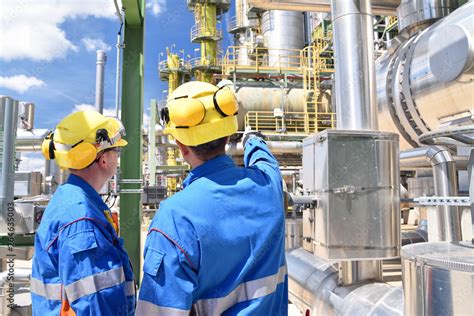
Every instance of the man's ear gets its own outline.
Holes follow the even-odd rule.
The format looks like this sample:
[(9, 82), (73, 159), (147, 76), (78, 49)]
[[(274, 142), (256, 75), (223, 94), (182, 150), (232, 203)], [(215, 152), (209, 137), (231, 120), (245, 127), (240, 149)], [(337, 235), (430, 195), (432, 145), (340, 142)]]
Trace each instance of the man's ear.
[(188, 154), (190, 150), (189, 147), (181, 143), (177, 140), (176, 141), (176, 145), (177, 143), (178, 147), (180, 150), (183, 156), (183, 157), (187, 155)]

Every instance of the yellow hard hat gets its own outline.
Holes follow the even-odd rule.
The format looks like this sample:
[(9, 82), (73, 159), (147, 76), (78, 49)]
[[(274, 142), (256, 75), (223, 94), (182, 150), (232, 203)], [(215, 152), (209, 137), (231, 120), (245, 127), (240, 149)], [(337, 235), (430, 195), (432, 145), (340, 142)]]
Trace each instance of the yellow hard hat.
[(166, 106), (161, 110), (160, 115), (166, 126), (164, 130), (164, 134), (170, 134), (180, 142), (185, 145), (190, 146), (195, 146), (209, 142), (235, 133), (238, 127), (237, 118), (238, 104), (234, 93), (227, 87), (219, 88), (209, 83), (197, 81), (193, 81), (184, 84), (180, 86), (170, 95)]
[(60, 122), (54, 131), (47, 136), (43, 142), (42, 147), (43, 156), (47, 159), (55, 159), (57, 164), (62, 168), (81, 169), (85, 168), (91, 164), (96, 158), (98, 153), (108, 148), (117, 147), (122, 147), (128, 144), (126, 140), (122, 139), (125, 134), (125, 130), (120, 120), (110, 117), (106, 117), (99, 113), (94, 111), (80, 111), (69, 115)]

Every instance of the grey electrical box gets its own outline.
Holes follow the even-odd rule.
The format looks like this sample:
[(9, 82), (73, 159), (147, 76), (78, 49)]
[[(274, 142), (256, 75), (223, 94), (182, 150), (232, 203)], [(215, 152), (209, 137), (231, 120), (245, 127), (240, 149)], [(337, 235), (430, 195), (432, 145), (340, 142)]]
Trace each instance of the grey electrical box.
[(315, 255), (333, 260), (353, 260), (390, 258), (399, 256), (400, 244), (399, 173), (399, 142), (397, 134), (372, 131), (327, 130), (305, 139), (303, 143), (303, 183), (305, 191), (319, 200), (319, 205), (315, 213), (314, 251)]

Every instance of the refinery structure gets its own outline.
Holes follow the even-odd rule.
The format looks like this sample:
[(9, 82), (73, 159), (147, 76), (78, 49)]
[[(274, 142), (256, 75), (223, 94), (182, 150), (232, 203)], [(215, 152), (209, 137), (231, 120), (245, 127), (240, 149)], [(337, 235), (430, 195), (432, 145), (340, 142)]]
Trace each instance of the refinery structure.
[[(185, 82), (199, 80), (230, 87), (239, 102), (238, 133), (231, 138), (225, 152), (241, 165), (244, 151), (239, 139), (247, 128), (265, 133), (267, 144), (279, 162), (284, 182), (286, 221), (286, 251), (290, 303), (304, 315), (472, 315), (474, 310), (474, 88), (474, 1), (443, 0), (186, 0), (195, 22), (189, 33), (189, 41), (196, 44), (194, 59), (168, 49), (156, 65), (159, 79), (168, 83), (168, 95)], [(102, 193), (116, 198), (115, 210), (119, 215), (122, 236), (134, 267), (142, 267), (143, 233), (164, 199), (179, 191), (189, 169), (172, 138), (164, 134), (159, 114), (167, 100), (152, 100), (148, 130), (143, 129), (143, 86), (142, 59), (133, 57), (144, 53), (144, 1), (121, 0), (125, 11), (117, 9), (118, 16), (124, 24), (123, 40), (119, 35), (117, 68), (121, 74), (121, 116), (130, 143), (121, 155), (120, 172)], [(33, 240), (43, 212), (56, 188), (65, 181), (67, 173), (46, 160), (45, 173), (16, 171), (18, 158), (22, 153), (41, 151), (41, 143), (50, 131), (34, 128), (35, 107), (33, 103), (1, 96), (0, 103), (0, 234), (1, 244), (0, 315), (30, 315), (29, 294), (31, 267), (17, 268), (13, 287), (21, 305), (9, 306), (8, 255), (14, 254), (17, 260), (30, 260), (33, 254)], [(98, 53), (96, 106), (100, 111), (103, 79), (103, 53)], [(222, 47), (223, 32), (229, 32), (235, 41), (231, 46)], [(225, 13), (230, 17), (226, 30), (220, 27)], [(8, 234), (13, 221), (15, 234)]]

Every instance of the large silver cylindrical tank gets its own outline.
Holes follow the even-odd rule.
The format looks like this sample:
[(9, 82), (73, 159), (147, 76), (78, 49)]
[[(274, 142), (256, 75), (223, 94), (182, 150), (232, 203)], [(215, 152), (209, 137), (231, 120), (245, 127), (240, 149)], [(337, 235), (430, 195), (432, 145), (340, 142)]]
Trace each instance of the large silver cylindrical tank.
[(405, 306), (405, 316), (420, 315), (472, 315), (474, 308), (474, 259), (474, 244), (463, 242), (456, 243), (442, 242), (436, 243), (421, 243), (404, 246), (402, 250), (402, 264)]
[[(242, 84), (233, 85), (230, 81), (228, 86), (232, 88), (236, 95), (239, 103), (239, 112), (238, 116), (239, 130), (244, 130), (245, 116), (249, 111), (274, 111), (274, 109), (281, 109), (285, 112), (305, 112), (305, 91), (301, 88), (296, 87), (292, 88), (282, 88), (274, 86), (258, 86), (254, 83), (250, 82), (244, 85)], [(318, 112), (331, 112), (331, 95), (325, 91), (318, 95)]]
[[(275, 67), (279, 66), (284, 67), (299, 67), (299, 50), (303, 48), (305, 44), (304, 31), (304, 17), (302, 12), (288, 11), (273, 10), (264, 12), (262, 19), (262, 34), (264, 35), (266, 46), (269, 50), (268, 55), (269, 67)], [(279, 51), (276, 49), (284, 49), (283, 51)]]
[(378, 118), (380, 130), (400, 133), (400, 149), (405, 149), (419, 146), (418, 137), (425, 132), (439, 128), (443, 122), (457, 119), (459, 121), (472, 121), (474, 113), (473, 107), (474, 93), (474, 24), (472, 20), (474, 13), (474, 2), (470, 1), (445, 18), (420, 32), (400, 44), (393, 54), (387, 54), (378, 59), (376, 64), (377, 74)]

